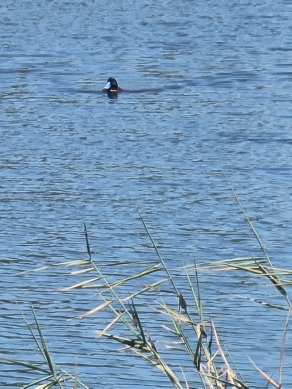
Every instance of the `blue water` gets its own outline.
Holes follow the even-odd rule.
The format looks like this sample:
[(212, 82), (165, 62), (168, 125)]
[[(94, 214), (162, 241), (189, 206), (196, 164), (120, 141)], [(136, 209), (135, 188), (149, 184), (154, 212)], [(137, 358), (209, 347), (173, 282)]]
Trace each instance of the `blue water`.
[[(117, 344), (95, 339), (94, 330), (101, 329), (112, 320), (111, 312), (99, 313), (87, 319), (66, 321), (85, 312), (101, 302), (92, 290), (61, 293), (57, 289), (85, 280), (82, 275), (70, 276), (71, 268), (57, 267), (44, 271), (18, 276), (21, 271), (87, 257), (82, 223), (87, 223), (94, 260), (99, 263), (132, 262), (133, 266), (116, 266), (106, 270), (109, 277), (127, 276), (141, 269), (135, 262), (152, 263), (158, 260), (137, 211), (139, 207), (167, 265), (177, 274), (179, 267), (207, 261), (263, 254), (232, 192), (233, 187), (276, 267), (290, 268), (292, 206), (291, 153), (291, 85), (292, 67), (291, 18), (292, 4), (286, 0), (238, 1), (203, 2), (179, 1), (79, 1), (2, 1), (0, 6), (0, 99), (1, 103), (0, 184), (0, 260), (1, 266), (0, 355), (22, 360), (39, 358), (20, 313), (25, 311), (31, 321), (28, 301), (33, 302), (55, 361), (74, 370), (76, 364), (79, 377), (91, 388), (152, 387), (170, 388), (170, 382), (159, 372), (129, 353), (116, 353)], [(249, 362), (248, 356), (276, 380), (286, 312), (267, 309), (238, 298), (237, 294), (285, 305), (281, 295), (266, 281), (245, 273), (220, 273), (206, 271), (200, 273), (206, 316), (214, 320), (231, 357), (251, 387), (261, 388), (265, 383)], [(0, 388), (17, 388), (32, 380), (32, 376), (3, 364), (0, 370)], [(114, 76), (125, 91), (114, 101), (101, 92), (109, 76)], [(158, 317), (151, 334), (164, 351), (164, 317)], [(156, 295), (139, 299), (140, 309), (150, 324), (154, 314), (151, 307)], [(286, 357), (283, 386), (289, 387), (289, 369), (292, 360)], [(180, 288), (188, 290), (185, 277), (176, 275)], [(126, 286), (133, 292), (142, 287), (138, 281)], [(191, 367), (185, 361), (190, 381), (195, 380)], [(163, 274), (153, 273), (149, 279), (156, 282)], [(287, 348), (292, 347), (288, 335)]]

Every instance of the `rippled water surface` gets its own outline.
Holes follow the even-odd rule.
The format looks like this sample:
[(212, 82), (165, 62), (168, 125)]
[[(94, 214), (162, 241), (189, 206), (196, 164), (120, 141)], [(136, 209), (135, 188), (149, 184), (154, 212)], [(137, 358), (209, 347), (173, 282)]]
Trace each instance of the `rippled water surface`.
[[(86, 319), (66, 320), (85, 313), (102, 301), (91, 290), (59, 293), (57, 289), (85, 280), (82, 275), (72, 278), (70, 269), (59, 266), (44, 271), (18, 275), (22, 271), (87, 257), (83, 226), (86, 221), (94, 260), (101, 264), (114, 263), (107, 276), (128, 276), (158, 260), (138, 213), (139, 208), (168, 267), (175, 270), (181, 290), (187, 289), (187, 282), (180, 267), (198, 262), (262, 254), (259, 246), (232, 192), (233, 187), (263, 242), (275, 266), (290, 268), (292, 205), (291, 155), (292, 3), (286, 0), (232, 1), (98, 1), (0, 1), (0, 100), (1, 104), (0, 181), (0, 262), (1, 266), (0, 355), (21, 360), (32, 360), (39, 357), (21, 316), (23, 311), (31, 321), (29, 301), (34, 305), (55, 362), (74, 371), (76, 364), (79, 377), (91, 388), (170, 388), (170, 382), (158, 371), (130, 353), (116, 352), (117, 344), (95, 338), (93, 331), (101, 329), (113, 319), (109, 312), (95, 314)], [(210, 271), (200, 274), (206, 316), (214, 320), (230, 354), (250, 386), (259, 388), (266, 384), (249, 362), (248, 355), (265, 371), (276, 379), (286, 312), (267, 309), (238, 298), (237, 294), (285, 304), (268, 282), (243, 273), (215, 273)], [(19, 388), (34, 376), (3, 364), (0, 370), (0, 388)], [(116, 99), (109, 99), (101, 91), (109, 76), (114, 76), (126, 91)], [(158, 347), (164, 350), (163, 319), (159, 318), (151, 333)], [(153, 322), (151, 305), (157, 298), (153, 295), (147, 303), (141, 298), (139, 309), (145, 321)], [(284, 374), (285, 387), (292, 387), (289, 378), (291, 340), (288, 335)], [(130, 284), (128, 292), (140, 290), (142, 281)], [(192, 368), (186, 362), (187, 375), (192, 383)], [(149, 279), (153, 283), (158, 277), (155, 272)], [(123, 267), (122, 262), (133, 262)]]

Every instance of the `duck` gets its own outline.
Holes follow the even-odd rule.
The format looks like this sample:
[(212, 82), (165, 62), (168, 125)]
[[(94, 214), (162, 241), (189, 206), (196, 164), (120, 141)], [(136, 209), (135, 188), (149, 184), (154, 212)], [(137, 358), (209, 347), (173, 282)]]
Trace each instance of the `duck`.
[(104, 87), (102, 91), (105, 92), (107, 92), (109, 98), (116, 98), (119, 92), (123, 92), (124, 90), (118, 86), (118, 84), (115, 78), (111, 77), (109, 79), (108, 77), (107, 83)]

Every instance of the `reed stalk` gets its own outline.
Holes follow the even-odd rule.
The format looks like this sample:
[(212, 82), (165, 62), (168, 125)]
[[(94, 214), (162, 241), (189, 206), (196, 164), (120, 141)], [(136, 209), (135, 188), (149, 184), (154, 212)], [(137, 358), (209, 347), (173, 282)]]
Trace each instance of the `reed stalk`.
[[(101, 264), (95, 260), (91, 250), (89, 232), (84, 222), (85, 243), (88, 259), (64, 262), (55, 266), (77, 267), (71, 274), (79, 280), (59, 290), (63, 293), (69, 291), (87, 289), (94, 290), (99, 300), (97, 304), (77, 318), (85, 318), (104, 310), (110, 310), (113, 318), (103, 329), (94, 331), (96, 335), (122, 344), (125, 350), (133, 352), (136, 356), (143, 359), (150, 365), (160, 370), (169, 380), (172, 386), (178, 389), (189, 388), (195, 383), (205, 389), (247, 389), (248, 387), (237, 368), (231, 363), (221, 342), (215, 322), (211, 320), (205, 320), (199, 273), (203, 271), (214, 272), (226, 272), (243, 271), (257, 277), (263, 277), (272, 285), (284, 301), (282, 305), (276, 304), (245, 296), (238, 296), (254, 303), (260, 304), (270, 309), (279, 309), (288, 311), (283, 333), (282, 347), (279, 362), (279, 378), (277, 382), (253, 363), (256, 369), (267, 382), (278, 389), (282, 389), (283, 365), (287, 334), (289, 326), (292, 305), (286, 288), (292, 283), (288, 278), (292, 276), (292, 272), (286, 269), (279, 269), (274, 267), (257, 231), (233, 190), (234, 195), (246, 220), (258, 243), (263, 254), (262, 256), (237, 258), (194, 264), (182, 267), (185, 273), (185, 285), (178, 285), (175, 278), (162, 255), (146, 222), (138, 208), (138, 212), (142, 225), (156, 255), (156, 259), (135, 272), (128, 266), (130, 272), (125, 276), (109, 281), (105, 269), (113, 264)], [(73, 381), (74, 389), (80, 386), (87, 389), (87, 386), (78, 380), (76, 375), (66, 372), (55, 365), (49, 350), (33, 307), (31, 307), (36, 329), (35, 334), (24, 316), (24, 320), (44, 361), (44, 366), (11, 360), (0, 356), (0, 361), (28, 367), (43, 377), (23, 387), (23, 389), (38, 385), (37, 389), (43, 389), (57, 386), (62, 389), (66, 382)], [(150, 333), (150, 324), (145, 321), (144, 314), (140, 310), (141, 300), (148, 304), (149, 309), (162, 314), (165, 320), (159, 331), (159, 336), (167, 338), (171, 337), (176, 340), (175, 344), (169, 341), (166, 348), (160, 349)], [(169, 352), (184, 354), (183, 360), (192, 366), (191, 373), (186, 374), (182, 365), (168, 362)], [(166, 293), (171, 297), (168, 302), (153, 300), (149, 302), (149, 294), (154, 293), (161, 298)], [(94, 275), (84, 280), (78, 278), (90, 274)], [(147, 283), (148, 275), (152, 275), (152, 281)], [(42, 267), (34, 271), (43, 270), (48, 267)], [(119, 323), (119, 332), (114, 331)]]

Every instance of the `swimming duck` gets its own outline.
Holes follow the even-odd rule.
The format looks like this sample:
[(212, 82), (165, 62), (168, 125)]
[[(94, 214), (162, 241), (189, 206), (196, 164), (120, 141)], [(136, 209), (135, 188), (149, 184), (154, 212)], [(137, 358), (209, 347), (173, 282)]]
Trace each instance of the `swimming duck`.
[(103, 91), (108, 93), (108, 97), (117, 97), (117, 95), (119, 92), (123, 92), (123, 89), (119, 87), (117, 82), (115, 78), (111, 77), (109, 79), (108, 77), (107, 83), (103, 89)]

